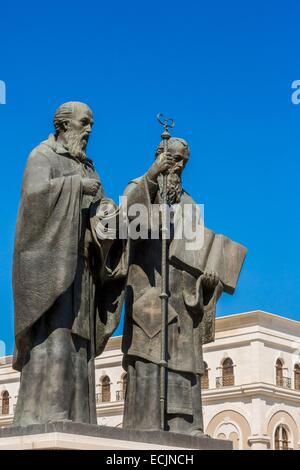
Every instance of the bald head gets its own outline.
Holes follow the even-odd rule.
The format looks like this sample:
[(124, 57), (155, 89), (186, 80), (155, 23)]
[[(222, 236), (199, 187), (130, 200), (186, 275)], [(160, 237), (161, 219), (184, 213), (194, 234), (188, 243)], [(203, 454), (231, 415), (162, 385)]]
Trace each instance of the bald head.
[[(190, 152), (188, 144), (184, 139), (176, 137), (173, 137), (168, 140), (168, 152), (169, 152), (173, 155), (181, 155), (182, 158), (185, 162), (186, 163), (189, 158)], [(162, 140), (157, 148), (156, 153), (156, 157), (163, 152), (164, 148), (164, 144)]]

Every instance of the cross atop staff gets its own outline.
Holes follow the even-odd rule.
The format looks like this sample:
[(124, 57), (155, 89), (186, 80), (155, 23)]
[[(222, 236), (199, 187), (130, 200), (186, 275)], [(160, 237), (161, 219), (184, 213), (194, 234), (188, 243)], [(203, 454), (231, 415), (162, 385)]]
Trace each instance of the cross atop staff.
[(162, 139), (166, 139), (167, 140), (171, 137), (168, 131), (169, 128), (174, 128), (175, 126), (175, 121), (171, 118), (166, 118), (162, 115), (164, 114), (159, 113), (157, 116), (157, 119), (159, 123), (163, 126), (164, 126), (164, 133), (161, 135)]

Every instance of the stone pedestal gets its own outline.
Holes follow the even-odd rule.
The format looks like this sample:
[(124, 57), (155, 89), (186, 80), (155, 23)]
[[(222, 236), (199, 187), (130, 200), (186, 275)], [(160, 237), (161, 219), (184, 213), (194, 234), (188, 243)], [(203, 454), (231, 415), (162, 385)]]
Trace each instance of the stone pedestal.
[(129, 430), (118, 428), (69, 422), (55, 422), (42, 425), (32, 425), (23, 427), (15, 426), (0, 429), (0, 450), (9, 449), (19, 450), (40, 449), (105, 450), (232, 450), (232, 445), (231, 441), (213, 439), (207, 436), (199, 437), (160, 431), (143, 431)]

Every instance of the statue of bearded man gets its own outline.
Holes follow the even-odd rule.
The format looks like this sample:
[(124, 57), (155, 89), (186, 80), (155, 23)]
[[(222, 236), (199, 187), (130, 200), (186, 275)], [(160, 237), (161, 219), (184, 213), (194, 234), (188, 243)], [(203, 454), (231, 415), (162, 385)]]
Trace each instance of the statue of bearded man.
[[(103, 198), (103, 189), (92, 161), (86, 157), (86, 148), (93, 124), (93, 113), (87, 105), (77, 102), (70, 102), (59, 106), (54, 117), (55, 133), (35, 148), (30, 155), (25, 171), (16, 232), (13, 277), (15, 316), (15, 348), (13, 365), (16, 370), (21, 371), (21, 381), (14, 421), (15, 426), (66, 420), (87, 423), (96, 423), (94, 357), (100, 353), (119, 321), (119, 310), (114, 307), (114, 312), (108, 312), (105, 306), (105, 299), (101, 296), (104, 255), (99, 242), (94, 240), (91, 224), (91, 208), (101, 205)], [(113, 295), (113, 287), (108, 290)]]
[[(214, 328), (217, 301), (223, 291), (233, 294), (246, 252), (244, 247), (206, 228), (204, 230), (203, 244), (187, 250), (189, 240), (185, 230), (181, 237), (176, 237), (176, 218), (171, 218), (167, 242), (168, 278), (167, 282), (168, 310), (165, 340), (166, 349), (161, 356), (162, 334), (161, 296), (162, 284), (162, 237), (151, 237), (161, 229), (160, 220), (152, 217), (154, 208), (163, 202), (163, 174), (167, 173), (167, 203), (174, 213), (184, 214), (183, 224), (192, 227), (198, 212), (197, 204), (182, 186), (182, 174), (190, 154), (188, 143), (181, 138), (169, 138), (167, 154), (163, 152), (163, 142), (158, 145), (154, 162), (143, 176), (131, 181), (125, 190), (128, 219), (134, 221), (135, 208), (144, 206), (149, 217), (138, 218), (141, 236), (129, 240), (129, 262), (125, 303), (125, 318), (122, 348), (124, 354), (123, 365), (127, 373), (127, 385), (125, 401), (123, 428), (147, 431), (160, 431), (163, 417), (164, 430), (174, 432), (199, 436), (203, 434), (203, 423), (201, 391), (201, 377), (204, 372), (202, 345), (214, 340)], [(166, 363), (165, 393), (162, 397), (160, 369), (164, 356)], [(191, 217), (186, 217), (186, 208), (192, 208)], [(164, 412), (161, 407), (161, 398), (164, 398)]]

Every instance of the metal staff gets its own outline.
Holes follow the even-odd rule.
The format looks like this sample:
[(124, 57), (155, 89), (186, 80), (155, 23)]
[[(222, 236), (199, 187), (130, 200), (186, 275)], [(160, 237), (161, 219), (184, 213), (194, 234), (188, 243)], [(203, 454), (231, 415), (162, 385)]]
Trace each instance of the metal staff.
[[(161, 346), (160, 369), (160, 406), (161, 430), (165, 430), (166, 404), (166, 385), (167, 357), (167, 335), (168, 313), (168, 300), (169, 296), (168, 291), (168, 264), (167, 241), (167, 235), (168, 231), (167, 222), (167, 174), (163, 173), (163, 192), (162, 197), (163, 201), (162, 214), (162, 249), (161, 272), (161, 292), (160, 296), (161, 300)], [(171, 136), (168, 130), (169, 128), (173, 128), (175, 124), (174, 120), (170, 118), (164, 118), (162, 114), (158, 114), (157, 117), (158, 122), (164, 127), (164, 131), (161, 135), (163, 142), (163, 149), (165, 154), (168, 149), (168, 141)]]

